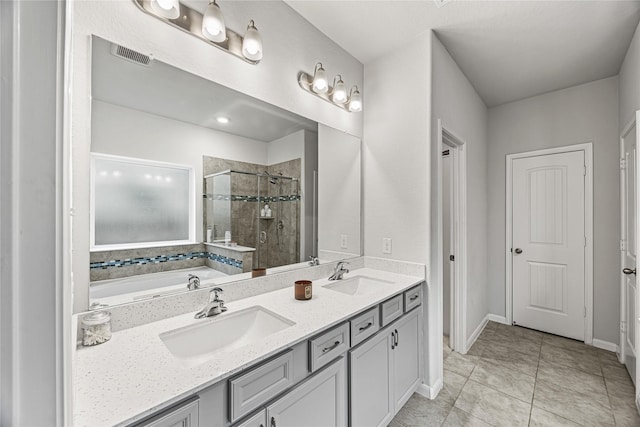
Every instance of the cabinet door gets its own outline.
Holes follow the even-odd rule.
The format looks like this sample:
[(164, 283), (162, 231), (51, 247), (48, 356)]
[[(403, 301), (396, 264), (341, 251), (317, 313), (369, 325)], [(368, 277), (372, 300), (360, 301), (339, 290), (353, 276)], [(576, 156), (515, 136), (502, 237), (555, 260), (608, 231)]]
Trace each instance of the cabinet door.
[(355, 349), (349, 353), (350, 373), (350, 423), (352, 427), (366, 427), (385, 426), (392, 420), (394, 413), (393, 402), (391, 398), (391, 384), (390, 367), (392, 347), (392, 339), (391, 332), (387, 329)]
[(341, 358), (313, 376), (267, 407), (267, 417), (268, 427), (347, 427), (346, 363), (344, 358)]
[(420, 310), (415, 310), (397, 321), (392, 327), (396, 335), (396, 345), (393, 351), (392, 363), (393, 395), (396, 410), (399, 410), (411, 396), (419, 384), (420, 380)]

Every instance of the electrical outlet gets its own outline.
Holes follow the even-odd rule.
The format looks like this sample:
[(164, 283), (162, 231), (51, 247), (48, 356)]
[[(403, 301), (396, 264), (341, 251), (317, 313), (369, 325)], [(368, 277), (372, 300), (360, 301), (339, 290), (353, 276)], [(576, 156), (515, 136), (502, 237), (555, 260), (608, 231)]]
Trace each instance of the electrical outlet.
[(383, 238), (382, 241), (383, 242), (382, 247), (382, 252), (385, 254), (391, 254), (392, 252), (392, 239), (390, 238)]
[(340, 247), (343, 249), (347, 249), (348, 247), (348, 236), (345, 234), (341, 234), (340, 237)]

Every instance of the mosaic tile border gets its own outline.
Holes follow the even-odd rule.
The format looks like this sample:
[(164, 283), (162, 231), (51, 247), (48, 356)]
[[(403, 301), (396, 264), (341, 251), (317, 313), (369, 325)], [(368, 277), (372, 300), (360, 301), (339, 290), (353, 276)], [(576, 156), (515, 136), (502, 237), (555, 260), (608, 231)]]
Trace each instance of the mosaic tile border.
[(296, 201), (301, 200), (301, 195), (290, 195), (272, 196), (234, 195), (218, 194), (214, 194), (211, 198), (207, 195), (203, 195), (203, 198), (213, 200), (235, 201), (254, 202), (267, 202), (290, 201)]
[(122, 260), (112, 260), (101, 262), (96, 262), (90, 263), (90, 269), (105, 269), (115, 267), (124, 267), (137, 265), (154, 264), (175, 261), (181, 261), (201, 258), (205, 258), (241, 269), (243, 268), (243, 261), (230, 258), (210, 252), (189, 252), (172, 255), (160, 255), (152, 257), (145, 257), (129, 258)]

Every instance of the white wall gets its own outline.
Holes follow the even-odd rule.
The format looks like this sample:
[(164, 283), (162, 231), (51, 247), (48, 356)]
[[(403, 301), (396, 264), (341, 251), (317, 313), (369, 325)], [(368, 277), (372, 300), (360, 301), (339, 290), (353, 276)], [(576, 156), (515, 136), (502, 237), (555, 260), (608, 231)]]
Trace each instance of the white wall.
[[(438, 150), (436, 142), (437, 136), (436, 120), (440, 119), (444, 128), (451, 132), (464, 141), (467, 159), (467, 256), (466, 260), (456, 258), (456, 262), (467, 262), (467, 298), (465, 334), (466, 341), (483, 320), (488, 312), (487, 295), (487, 226), (488, 222), (487, 187), (487, 153), (488, 149), (487, 132), (488, 111), (484, 103), (437, 37), (433, 37), (433, 107), (432, 142), (433, 150)], [(435, 245), (443, 237), (439, 235), (432, 238), (432, 256), (436, 255)], [(442, 259), (434, 260), (434, 265), (442, 266)], [(438, 153), (434, 151), (433, 159), (439, 158)]]
[[(431, 105), (431, 32), (406, 42), (402, 47), (365, 65), (364, 106), (363, 172), (364, 194), (364, 255), (417, 262), (427, 264), (427, 275), (431, 273), (430, 263), (431, 167), (430, 131)], [(428, 303), (425, 313), (425, 352), (426, 357), (425, 384), (434, 388), (442, 377), (442, 323), (437, 314), (442, 304), (441, 288), (429, 285), (425, 299)], [(392, 254), (382, 254), (382, 238), (392, 238)]]
[(594, 170), (594, 321), (593, 338), (613, 343), (618, 343), (619, 305), (619, 229), (620, 225), (618, 119), (618, 77), (613, 77), (503, 105), (489, 110), (489, 279), (489, 296), (490, 313), (505, 316), (505, 156), (509, 154), (589, 142), (593, 142)]
[[(353, 136), (319, 124), (318, 131), (318, 139), (323, 142), (319, 146), (318, 161), (319, 177), (318, 190), (318, 228), (321, 232), (318, 238), (318, 250), (355, 254), (355, 256), (361, 255), (361, 142), (359, 138)], [(340, 236), (343, 234), (347, 236), (347, 248), (341, 248)], [(339, 172), (332, 172), (334, 169)]]
[[(363, 68), (360, 63), (281, 1), (221, 1), (220, 5), (224, 13), (227, 26), (239, 32), (243, 31), (249, 19), (253, 19), (262, 35), (264, 44), (264, 59), (256, 66), (248, 64), (139, 10), (133, 1), (82, 0), (68, 3), (73, 24), (71, 43), (71, 108), (73, 116), (71, 127), (73, 185), (70, 206), (65, 207), (79, 213), (73, 220), (72, 258), (74, 267), (89, 265), (89, 185), (91, 54), (91, 38), (92, 34), (141, 52), (153, 54), (156, 59), (194, 74), (221, 84), (313, 120), (358, 136), (362, 135), (362, 114), (349, 113), (308, 94), (299, 87), (296, 77), (300, 70), (311, 72), (316, 62), (321, 61), (329, 73), (341, 73), (344, 79), (353, 84), (362, 84)], [(89, 281), (88, 269), (83, 268), (73, 272), (74, 290), (84, 289)], [(82, 304), (87, 296), (79, 293), (72, 298)], [(72, 286), (70, 275), (67, 279), (68, 286)]]
[(619, 74), (619, 134), (624, 128), (635, 116), (635, 112), (640, 109), (640, 23), (637, 28), (622, 65)]

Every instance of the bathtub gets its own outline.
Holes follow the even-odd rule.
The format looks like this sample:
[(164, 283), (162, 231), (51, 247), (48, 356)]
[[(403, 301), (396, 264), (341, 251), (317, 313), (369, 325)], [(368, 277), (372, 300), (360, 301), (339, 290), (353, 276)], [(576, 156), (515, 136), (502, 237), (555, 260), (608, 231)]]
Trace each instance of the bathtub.
[(115, 279), (111, 279), (91, 282), (89, 289), (89, 304), (113, 305), (182, 292), (187, 290), (188, 275), (193, 274), (199, 277), (202, 284), (212, 279), (226, 277), (226, 274), (205, 266), (147, 274)]

